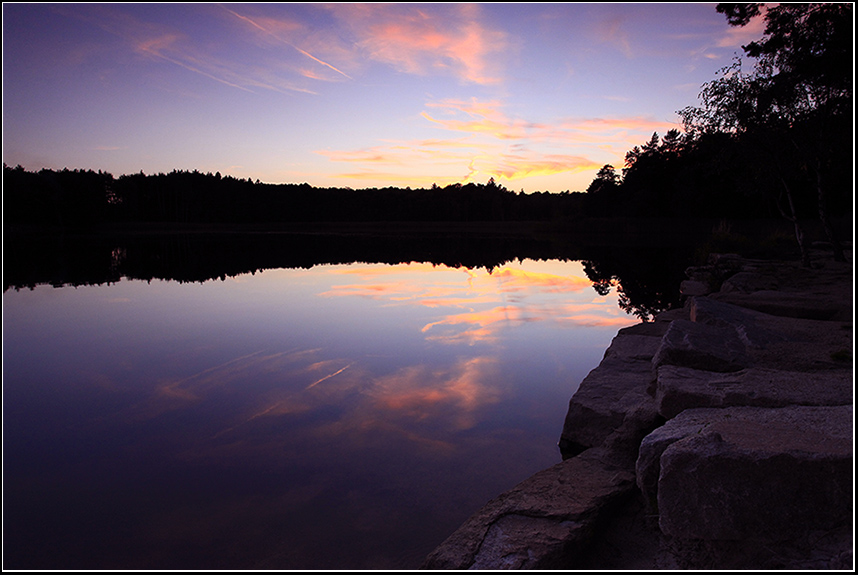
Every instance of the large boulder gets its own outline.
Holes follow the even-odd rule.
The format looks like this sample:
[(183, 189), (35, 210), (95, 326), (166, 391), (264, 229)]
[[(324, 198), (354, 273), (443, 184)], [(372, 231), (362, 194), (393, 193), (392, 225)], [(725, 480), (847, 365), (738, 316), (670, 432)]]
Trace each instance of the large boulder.
[(606, 461), (604, 449), (593, 449), (537, 473), (510, 490), (489, 502), (472, 516), (426, 558), (421, 569), (545, 569), (574, 568), (576, 561), (583, 558), (594, 532), (605, 519), (617, 510), (634, 490), (634, 473)]
[(711, 372), (678, 366), (662, 365), (658, 370), (656, 385), (655, 400), (659, 414), (667, 419), (673, 418), (686, 409), (708, 407), (752, 406), (761, 407), (784, 407), (790, 405), (813, 405), (822, 406), (849, 405), (853, 403), (854, 373), (850, 370), (815, 372), (800, 372), (761, 368), (750, 368), (730, 373)]
[[(647, 392), (653, 381), (651, 361), (659, 346), (663, 335), (669, 324), (652, 322), (640, 324), (620, 330), (607, 350), (601, 363), (588, 374), (570, 400), (559, 443), (562, 455), (566, 458), (574, 456), (587, 449), (601, 445), (612, 434), (615, 441), (640, 439), (656, 425), (658, 417), (653, 397)], [(624, 436), (618, 438), (618, 432)]]
[(653, 397), (646, 392), (653, 380), (650, 360), (604, 359), (582, 382), (578, 390), (570, 400), (559, 443), (562, 455), (568, 458), (592, 447), (599, 446), (623, 424), (629, 414), (643, 410), (651, 414), (651, 422), (645, 425), (654, 426), (657, 413)]
[(641, 445), (636, 473), (638, 485), (647, 500), (656, 503), (660, 529), (666, 535), (682, 539), (776, 541), (801, 538), (813, 530), (836, 529), (850, 524), (853, 506), (852, 405), (831, 407), (793, 406), (778, 408), (735, 407), (722, 409), (704, 408), (686, 410), (644, 439)]

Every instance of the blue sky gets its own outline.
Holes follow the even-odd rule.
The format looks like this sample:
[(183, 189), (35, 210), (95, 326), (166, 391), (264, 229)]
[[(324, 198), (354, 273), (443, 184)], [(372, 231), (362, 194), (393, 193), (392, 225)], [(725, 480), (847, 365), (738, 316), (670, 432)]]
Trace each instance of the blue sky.
[(676, 111), (696, 103), (700, 87), (742, 51), (740, 46), (763, 35), (759, 20), (742, 29), (731, 28), (713, 4), (510, 3), (488, 4), (10, 4), (3, 4), (3, 161), (32, 170), (67, 167), (107, 170), (115, 175), (193, 169), (273, 183), (309, 183), (315, 186), (425, 186), (494, 179), (513, 191), (583, 191), (604, 163), (621, 167), (626, 150), (679, 126)]

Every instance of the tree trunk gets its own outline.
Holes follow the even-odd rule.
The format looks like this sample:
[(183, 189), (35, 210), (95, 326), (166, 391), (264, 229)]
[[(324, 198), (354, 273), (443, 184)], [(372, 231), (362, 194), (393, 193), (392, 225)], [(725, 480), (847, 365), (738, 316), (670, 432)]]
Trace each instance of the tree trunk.
[(816, 179), (818, 198), (818, 210), (819, 216), (826, 234), (833, 248), (834, 254), (834, 260), (840, 262), (845, 262), (846, 260), (843, 248), (831, 224), (828, 213), (826, 197), (821, 166), (817, 162), (816, 173)]
[(810, 257), (808, 251), (806, 237), (802, 226), (796, 213), (791, 190), (785, 180), (781, 177), (781, 181), (788, 201), (789, 213), (786, 212), (780, 202), (777, 202), (777, 206), (783, 217), (793, 223), (796, 237), (800, 250), (802, 267), (811, 267)]

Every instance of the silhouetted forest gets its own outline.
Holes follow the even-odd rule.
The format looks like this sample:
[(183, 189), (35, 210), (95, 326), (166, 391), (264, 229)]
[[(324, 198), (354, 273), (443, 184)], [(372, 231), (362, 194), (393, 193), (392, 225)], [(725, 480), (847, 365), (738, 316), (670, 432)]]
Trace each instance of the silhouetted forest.
[(87, 170), (42, 170), (36, 173), (4, 166), (4, 213), (8, 223), (80, 227), (111, 222), (134, 223), (226, 223), (257, 224), (299, 222), (474, 221), (538, 221), (570, 217), (581, 200), (574, 201), (571, 194), (536, 193), (528, 194), (511, 192), (491, 181), (486, 184), (456, 184), (428, 189), (388, 188), (377, 189), (319, 188), (305, 184), (268, 184), (196, 171), (174, 171), (167, 174), (146, 175), (142, 173), (115, 177), (110, 173)]
[[(5, 226), (88, 230), (107, 224), (279, 224), (317, 222), (497, 222), (547, 221), (572, 223), (589, 218), (617, 217), (647, 219), (656, 217), (740, 219), (782, 217), (794, 224), (799, 247), (807, 244), (803, 221), (819, 219), (839, 260), (844, 256), (831, 219), (853, 214), (854, 115), (852, 101), (852, 4), (782, 4), (768, 10), (764, 38), (743, 48), (755, 65), (747, 72), (739, 59), (702, 88), (699, 106), (680, 110), (685, 129), (658, 134), (628, 152), (621, 170), (606, 164), (584, 192), (513, 192), (492, 180), (484, 184), (470, 183), (418, 189), (388, 187), (377, 189), (319, 188), (304, 184), (271, 184), (194, 171), (114, 176), (107, 172), (76, 169), (28, 171), (3, 165), (3, 218)], [(732, 26), (744, 26), (761, 10), (762, 4), (718, 4)]]

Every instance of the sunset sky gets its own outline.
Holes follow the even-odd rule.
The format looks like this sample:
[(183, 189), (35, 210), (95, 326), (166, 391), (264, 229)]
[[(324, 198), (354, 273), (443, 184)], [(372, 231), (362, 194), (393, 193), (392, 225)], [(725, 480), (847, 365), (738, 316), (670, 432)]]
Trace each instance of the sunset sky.
[(3, 4), (3, 162), (30, 170), (71, 168), (100, 169), (117, 175), (192, 169), (273, 183), (308, 183), (315, 186), (418, 187), (472, 181), (483, 183), (492, 178), (513, 191), (584, 191), (604, 163), (621, 169), (626, 151), (679, 126), (676, 111), (696, 103), (700, 87), (741, 52), (741, 45), (762, 36), (760, 21), (741, 29), (731, 28), (713, 4), (540, 4), (536, 3), (464, 4)]

